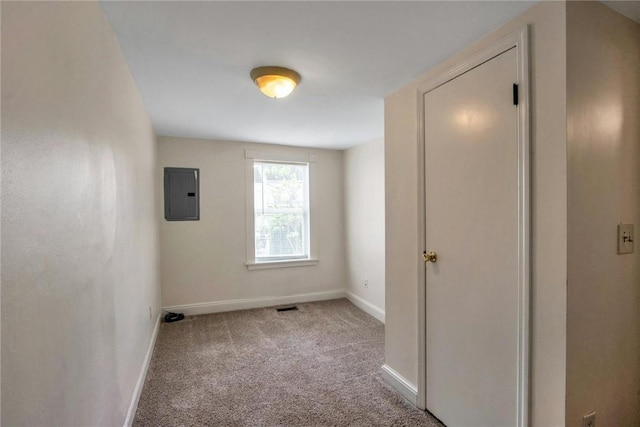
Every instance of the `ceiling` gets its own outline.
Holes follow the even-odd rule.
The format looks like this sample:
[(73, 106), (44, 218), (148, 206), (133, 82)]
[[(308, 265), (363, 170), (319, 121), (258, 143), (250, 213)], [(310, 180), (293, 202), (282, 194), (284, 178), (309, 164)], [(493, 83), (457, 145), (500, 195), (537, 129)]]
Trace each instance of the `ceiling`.
[[(345, 148), (383, 136), (383, 98), (453, 54), (535, 4), (531, 1), (425, 1), (419, 2), (379, 1), (283, 1), (177, 1), (157, 2), (101, 1), (101, 5), (116, 34), (157, 133), (164, 135), (247, 141), (331, 148)], [(292, 67), (302, 75), (302, 83), (290, 97), (278, 100), (269, 99), (258, 91), (249, 78), (249, 70), (262, 64)], [(605, 1), (608, 6), (640, 23), (640, 1)]]
[(624, 15), (637, 22), (640, 23), (640, 1), (636, 0), (603, 0), (602, 3), (621, 14)]
[[(535, 2), (513, 1), (402, 2), (398, 1), (321, 1), (139, 2), (101, 1), (101, 6), (115, 32), (157, 133), (161, 135), (247, 141), (327, 148), (345, 148), (383, 136), (383, 98), (531, 6)], [(263, 65), (278, 65), (294, 69), (302, 75), (302, 83), (289, 97), (275, 100), (262, 95), (249, 78), (250, 69)]]

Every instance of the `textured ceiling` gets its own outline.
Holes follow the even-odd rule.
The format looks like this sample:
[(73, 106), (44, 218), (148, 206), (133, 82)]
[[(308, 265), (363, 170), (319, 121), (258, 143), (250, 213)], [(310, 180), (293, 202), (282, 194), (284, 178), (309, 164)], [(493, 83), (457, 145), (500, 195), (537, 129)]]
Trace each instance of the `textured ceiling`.
[[(534, 2), (484, 2), (318, 1), (282, 2), (261, 1), (201, 2), (136, 2), (102, 1), (101, 5), (119, 41), (157, 133), (163, 135), (260, 142), (331, 148), (344, 148), (383, 136), (383, 98), (450, 56), (530, 7)], [(263, 65), (278, 65), (296, 69), (302, 76), (302, 82), (290, 97), (277, 100), (267, 98), (258, 91), (249, 77), (250, 69)]]

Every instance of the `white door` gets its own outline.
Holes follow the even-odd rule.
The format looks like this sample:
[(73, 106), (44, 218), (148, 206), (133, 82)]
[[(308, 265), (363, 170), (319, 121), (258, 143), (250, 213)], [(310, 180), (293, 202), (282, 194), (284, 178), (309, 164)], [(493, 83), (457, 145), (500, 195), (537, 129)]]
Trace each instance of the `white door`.
[(498, 427), (518, 425), (518, 406), (519, 251), (519, 198), (522, 194), (519, 176), (522, 166), (518, 146), (518, 107), (514, 105), (513, 84), (517, 82), (517, 51), (512, 48), (446, 83), (424, 94), (425, 182), (425, 239), (427, 251), (436, 251), (438, 261), (426, 263), (426, 408), (448, 426)]

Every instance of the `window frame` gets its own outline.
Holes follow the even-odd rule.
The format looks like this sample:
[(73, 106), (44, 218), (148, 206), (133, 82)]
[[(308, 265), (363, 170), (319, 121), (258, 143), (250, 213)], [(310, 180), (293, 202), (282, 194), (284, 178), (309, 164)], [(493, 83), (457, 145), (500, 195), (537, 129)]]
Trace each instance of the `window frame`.
[[(315, 177), (316, 155), (311, 153), (301, 154), (286, 152), (266, 152), (246, 150), (245, 157), (246, 217), (246, 265), (248, 270), (252, 270), (276, 268), (306, 266), (314, 265), (318, 263), (317, 252), (317, 234), (316, 215), (314, 215), (315, 199)], [(299, 258), (270, 260), (260, 261), (256, 260), (255, 247), (255, 217), (254, 194), (254, 164), (256, 162), (283, 163), (299, 163), (308, 165), (308, 225), (308, 258)]]

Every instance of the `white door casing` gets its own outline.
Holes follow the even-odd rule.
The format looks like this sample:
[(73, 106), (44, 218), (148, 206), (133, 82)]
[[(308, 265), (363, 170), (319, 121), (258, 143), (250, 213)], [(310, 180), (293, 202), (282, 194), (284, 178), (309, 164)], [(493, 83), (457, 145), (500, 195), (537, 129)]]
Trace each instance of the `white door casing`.
[[(419, 288), (419, 362), (418, 405), (432, 411), (451, 427), (466, 425), (513, 425), (524, 426), (528, 425), (529, 333), (529, 212), (528, 69), (527, 28), (525, 27), (419, 87), (418, 99), (423, 180), (421, 191), (424, 195), (421, 216), (424, 220), (425, 250), (438, 252), (439, 260), (425, 266), (425, 280)], [(512, 104), (512, 83), (518, 84), (519, 106)]]

